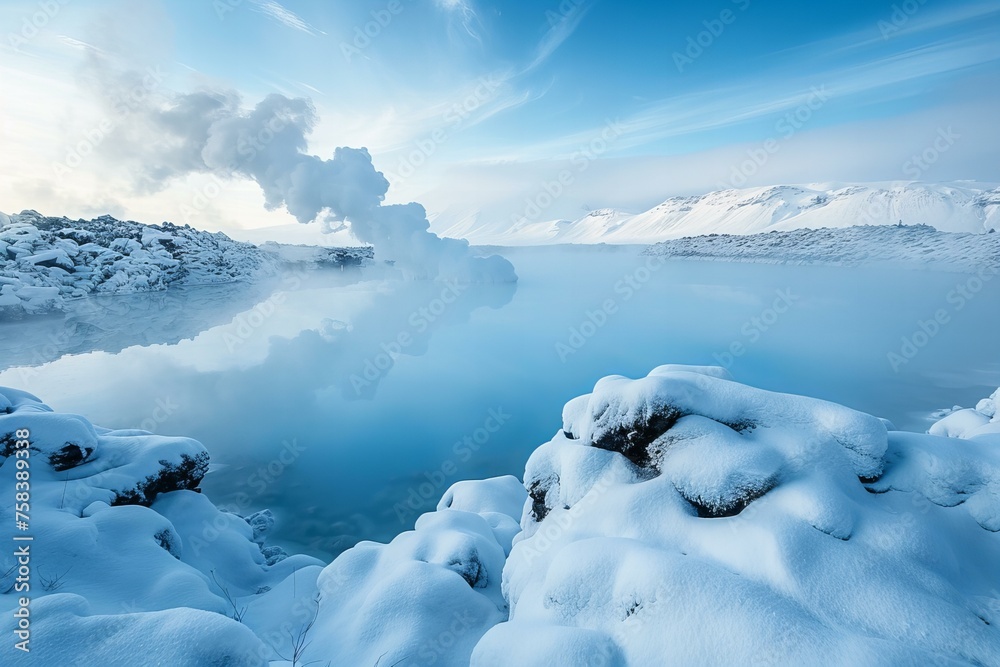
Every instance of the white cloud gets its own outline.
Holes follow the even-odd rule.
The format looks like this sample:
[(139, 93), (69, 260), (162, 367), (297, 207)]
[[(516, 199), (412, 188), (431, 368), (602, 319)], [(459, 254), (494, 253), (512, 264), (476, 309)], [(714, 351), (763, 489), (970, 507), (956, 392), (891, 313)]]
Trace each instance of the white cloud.
[[(835, 100), (866, 94), (865, 101), (902, 99), (914, 93), (913, 83), (1000, 60), (1000, 44), (993, 35), (985, 33), (951, 38), (879, 56), (860, 63), (817, 69), (808, 75), (790, 76), (781, 71), (763, 71), (756, 78), (675, 95), (647, 104), (643, 109), (616, 119), (626, 128), (622, 137), (615, 142), (614, 151), (620, 151), (643, 146), (657, 141), (720, 129), (794, 110), (811, 98), (814, 89), (822, 89)], [(540, 142), (508, 146), (505, 151), (483, 158), (492, 161), (538, 159), (569, 154), (601, 134), (604, 124)]]
[(482, 41), (479, 32), (481, 28), (481, 23), (471, 0), (433, 0), (436, 6), (452, 15), (457, 17), (460, 24), (465, 33), (477, 41)]
[(283, 25), (293, 29), (313, 35), (322, 34), (326, 34), (312, 26), (296, 14), (279, 3), (273, 0), (252, 0), (254, 9)]
[(526, 67), (525, 71), (531, 71), (543, 63), (573, 34), (588, 11), (590, 7), (587, 2), (573, 2), (567, 12), (561, 15), (549, 12), (551, 26), (539, 44), (534, 58), (530, 64)]

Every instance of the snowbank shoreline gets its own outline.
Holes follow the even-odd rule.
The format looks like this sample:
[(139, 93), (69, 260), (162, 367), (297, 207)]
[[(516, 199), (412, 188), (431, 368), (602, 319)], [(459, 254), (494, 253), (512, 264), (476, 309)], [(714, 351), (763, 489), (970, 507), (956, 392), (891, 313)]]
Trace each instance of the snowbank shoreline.
[(751, 235), (710, 235), (669, 240), (650, 245), (644, 253), (676, 260), (736, 262), (799, 265), (825, 265), (850, 267), (866, 265), (966, 273), (976, 273), (1000, 268), (1000, 233), (979, 234), (940, 232), (927, 225), (908, 226), (860, 226), (841, 228), (804, 229), (792, 231), (776, 231)]
[[(10, 638), (19, 596), (31, 597), (33, 651), (28, 661), (7, 642), (0, 649), (3, 663), (128, 665), (140, 649), (150, 662), (175, 665), (399, 664), (476, 665), (844, 664), (1000, 664), (1000, 417), (997, 393), (968, 410), (955, 410), (924, 434), (900, 432), (883, 420), (826, 401), (760, 390), (737, 383), (720, 367), (661, 366), (642, 379), (608, 376), (564, 408), (561, 429), (527, 461), (523, 483), (512, 476), (457, 483), (409, 530), (387, 544), (362, 542), (327, 565), (307, 556), (288, 556), (266, 542), (274, 517), (264, 509), (244, 517), (220, 510), (198, 489), (209, 455), (197, 441), (92, 426), (84, 417), (56, 413), (27, 393), (0, 387), (0, 491), (14, 499), (17, 460), (29, 460), (32, 550), (30, 593), (14, 593), (11, 556), (0, 557), (0, 629)], [(0, 504), (0, 540), (14, 538), (13, 502)]]
[(372, 248), (310, 248), (277, 244), (256, 245), (234, 241), (223, 233), (211, 233), (169, 223), (149, 225), (102, 216), (89, 221), (43, 216), (34, 210), (10, 216), (0, 213), (0, 319), (17, 319), (31, 315), (63, 311), (73, 301), (95, 295), (116, 295), (164, 291), (173, 286), (191, 287), (252, 282), (277, 275), (283, 266), (341, 267), (362, 265), (373, 258)]

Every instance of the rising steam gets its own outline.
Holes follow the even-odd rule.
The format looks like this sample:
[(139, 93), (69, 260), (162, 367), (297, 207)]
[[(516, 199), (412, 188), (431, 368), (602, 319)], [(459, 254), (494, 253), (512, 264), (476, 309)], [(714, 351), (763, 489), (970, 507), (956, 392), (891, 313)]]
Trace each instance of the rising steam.
[(425, 209), (420, 204), (382, 205), (390, 183), (377, 171), (367, 150), (341, 147), (328, 160), (308, 153), (307, 137), (317, 122), (316, 110), (309, 100), (272, 94), (247, 111), (238, 93), (205, 91), (172, 96), (163, 103), (148, 103), (133, 109), (119, 129), (119, 151), (130, 151), (136, 167), (133, 173), (139, 187), (147, 190), (162, 187), (168, 180), (195, 172), (209, 172), (224, 177), (251, 177), (262, 189), (268, 209), (283, 207), (300, 222), (346, 222), (356, 239), (374, 246), (377, 258), (391, 260), (411, 278), (450, 278), (466, 282), (512, 282), (517, 280), (512, 264), (500, 256), (475, 257), (466, 241), (439, 237), (430, 231)]

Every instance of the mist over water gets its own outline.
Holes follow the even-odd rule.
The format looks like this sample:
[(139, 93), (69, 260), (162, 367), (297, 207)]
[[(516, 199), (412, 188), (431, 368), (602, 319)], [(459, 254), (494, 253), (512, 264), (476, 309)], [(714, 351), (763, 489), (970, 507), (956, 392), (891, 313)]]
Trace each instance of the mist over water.
[[(992, 351), (1000, 284), (987, 284), (959, 310), (947, 297), (968, 275), (890, 269), (652, 261), (631, 247), (504, 249), (520, 277), (519, 283), (495, 284), (386, 280), (379, 272), (316, 272), (294, 290), (280, 284), (223, 322), (205, 317), (204, 329), (191, 339), (158, 344), (133, 340), (123, 351), (75, 353), (29, 369), (12, 368), (0, 373), (0, 384), (31, 391), (60, 411), (81, 413), (103, 427), (138, 427), (197, 438), (208, 447), (215, 465), (202, 487), (218, 505), (245, 513), (269, 506), (279, 517), (274, 539), (290, 548), (328, 558), (360, 539), (385, 540), (410, 527), (419, 512), (430, 510), (449, 484), (460, 479), (522, 473), (528, 454), (560, 428), (561, 406), (609, 373), (637, 377), (662, 363), (725, 364), (739, 381), (769, 389), (825, 398), (890, 419), (900, 428), (923, 431), (933, 410), (958, 404), (971, 405), (1000, 385), (1000, 364)], [(911, 358), (894, 369), (888, 360), (941, 308), (951, 317)], [(182, 295), (193, 317), (211, 293), (199, 289)], [(104, 337), (128, 336), (103, 321)]]

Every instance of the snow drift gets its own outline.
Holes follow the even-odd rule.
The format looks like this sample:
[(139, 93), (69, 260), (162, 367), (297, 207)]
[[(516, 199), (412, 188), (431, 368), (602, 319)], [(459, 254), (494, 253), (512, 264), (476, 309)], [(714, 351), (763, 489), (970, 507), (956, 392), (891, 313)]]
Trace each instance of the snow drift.
[[(5, 493), (12, 493), (18, 429), (31, 430), (34, 631), (39, 650), (30, 664), (63, 665), (70, 656), (92, 656), (103, 665), (130, 665), (137, 650), (165, 664), (273, 664), (506, 666), (716, 664), (896, 665), (901, 664), (1000, 665), (1000, 432), (996, 429), (998, 392), (969, 410), (957, 409), (925, 434), (898, 432), (886, 421), (829, 402), (741, 386), (718, 367), (661, 366), (643, 378), (605, 377), (587, 394), (566, 403), (560, 429), (528, 459), (523, 484), (511, 476), (458, 483), (410, 530), (388, 544), (360, 543), (327, 566), (265, 546), (272, 517), (265, 511), (244, 518), (220, 511), (195, 490), (208, 462), (203, 446), (191, 440), (96, 428), (80, 416), (54, 414), (36, 399), (16, 390), (0, 389), (0, 473)], [(10, 636), (15, 595), (0, 594), (1, 630)], [(8, 504), (0, 515), (0, 539), (11, 539), (13, 516)], [(21, 658), (7, 642), (0, 649), (4, 664)], [(188, 633), (182, 644), (170, 633)]]
[(524, 479), (532, 497), (503, 576), (512, 618), (490, 631), (475, 649), (472, 665), (602, 664), (607, 665), (709, 664), (1000, 664), (1000, 569), (1000, 436), (973, 434), (965, 441), (888, 430), (881, 420), (830, 403), (758, 390), (734, 383), (718, 370), (663, 367), (640, 379), (604, 378), (591, 394), (567, 403), (562, 431), (530, 457)]

